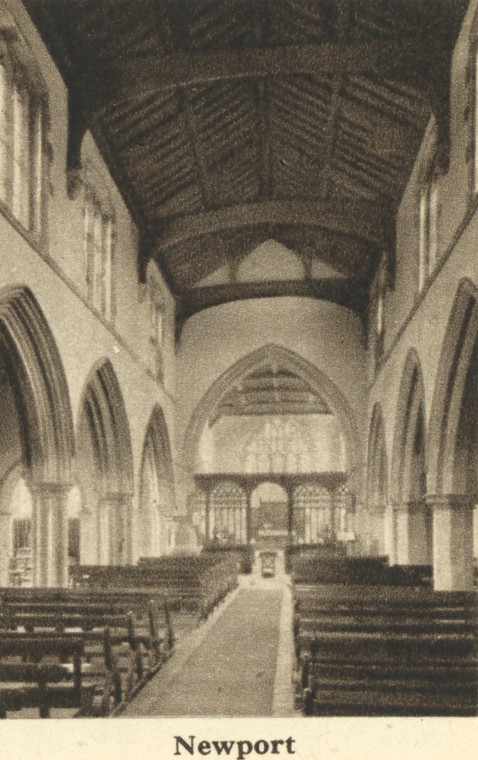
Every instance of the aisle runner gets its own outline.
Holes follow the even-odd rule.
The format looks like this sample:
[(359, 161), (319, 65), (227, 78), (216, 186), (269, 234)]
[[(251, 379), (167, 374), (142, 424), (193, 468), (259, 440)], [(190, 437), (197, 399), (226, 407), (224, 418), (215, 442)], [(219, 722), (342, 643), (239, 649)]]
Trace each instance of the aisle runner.
[(252, 589), (241, 589), (234, 600), (218, 619), (205, 638), (172, 681), (162, 682), (161, 671), (155, 678), (138, 696), (125, 712), (125, 717), (153, 716), (267, 716), (272, 714), (279, 633), (280, 610), (283, 593), (281, 589), (260, 590)]

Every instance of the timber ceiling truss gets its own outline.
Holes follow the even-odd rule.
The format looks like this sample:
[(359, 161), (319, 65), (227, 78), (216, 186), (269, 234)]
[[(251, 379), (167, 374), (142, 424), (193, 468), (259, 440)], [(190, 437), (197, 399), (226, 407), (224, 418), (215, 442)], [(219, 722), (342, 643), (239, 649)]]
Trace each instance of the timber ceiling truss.
[[(373, 272), (385, 251), (393, 273), (394, 216), (431, 112), (436, 115), (443, 164), (448, 158), (450, 56), (466, 9), (467, 0), (74, 0), (24, 0), (68, 86), (70, 114), (68, 161), (70, 193), (74, 193), (80, 167), (81, 139), (90, 128), (143, 236), (139, 264), (141, 275), (151, 255), (156, 258), (177, 301), (179, 319), (185, 319), (205, 307), (238, 299), (269, 296), (300, 295), (331, 300), (363, 313)], [(303, 261), (304, 279), (243, 283), (235, 277), (241, 259), (270, 237), (294, 251)], [(314, 259), (327, 263), (339, 271), (339, 277), (317, 278), (312, 275)], [(197, 286), (220, 266), (229, 270), (228, 281), (221, 285)]]

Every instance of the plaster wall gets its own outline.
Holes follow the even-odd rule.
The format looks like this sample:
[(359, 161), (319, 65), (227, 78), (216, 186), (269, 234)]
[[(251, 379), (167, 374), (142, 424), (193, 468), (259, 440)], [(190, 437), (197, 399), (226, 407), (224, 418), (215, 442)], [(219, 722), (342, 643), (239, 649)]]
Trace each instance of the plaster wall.
[[(235, 363), (252, 352), (271, 342), (295, 352), (321, 370), (339, 389), (349, 404), (358, 427), (363, 419), (365, 399), (365, 349), (362, 323), (359, 317), (347, 309), (328, 302), (302, 298), (283, 297), (274, 299), (260, 299), (231, 303), (208, 309), (195, 315), (185, 325), (178, 350), (177, 361), (177, 445), (184, 445), (187, 428), (194, 410), (213, 383)], [(189, 474), (184, 470), (184, 489), (190, 488)], [(359, 426), (360, 439), (363, 434)]]

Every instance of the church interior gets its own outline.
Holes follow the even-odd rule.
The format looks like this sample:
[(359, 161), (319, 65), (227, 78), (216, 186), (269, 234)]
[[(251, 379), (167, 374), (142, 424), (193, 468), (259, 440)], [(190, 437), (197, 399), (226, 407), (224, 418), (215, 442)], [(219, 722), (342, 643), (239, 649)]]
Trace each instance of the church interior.
[(478, 0), (0, 0), (0, 717), (289, 716), (477, 716), (478, 712), (478, 89)]

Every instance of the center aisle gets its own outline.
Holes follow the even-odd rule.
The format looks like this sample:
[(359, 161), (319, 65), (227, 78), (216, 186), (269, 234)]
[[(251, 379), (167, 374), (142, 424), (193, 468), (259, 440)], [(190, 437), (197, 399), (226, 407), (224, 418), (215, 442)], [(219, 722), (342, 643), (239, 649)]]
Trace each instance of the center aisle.
[(205, 637), (193, 651), (173, 678), (163, 678), (162, 671), (152, 680), (123, 713), (124, 717), (165, 716), (175, 717), (192, 716), (271, 716), (273, 711), (274, 689), (280, 632), (281, 608), (284, 592), (282, 588), (242, 588), (213, 624)]

